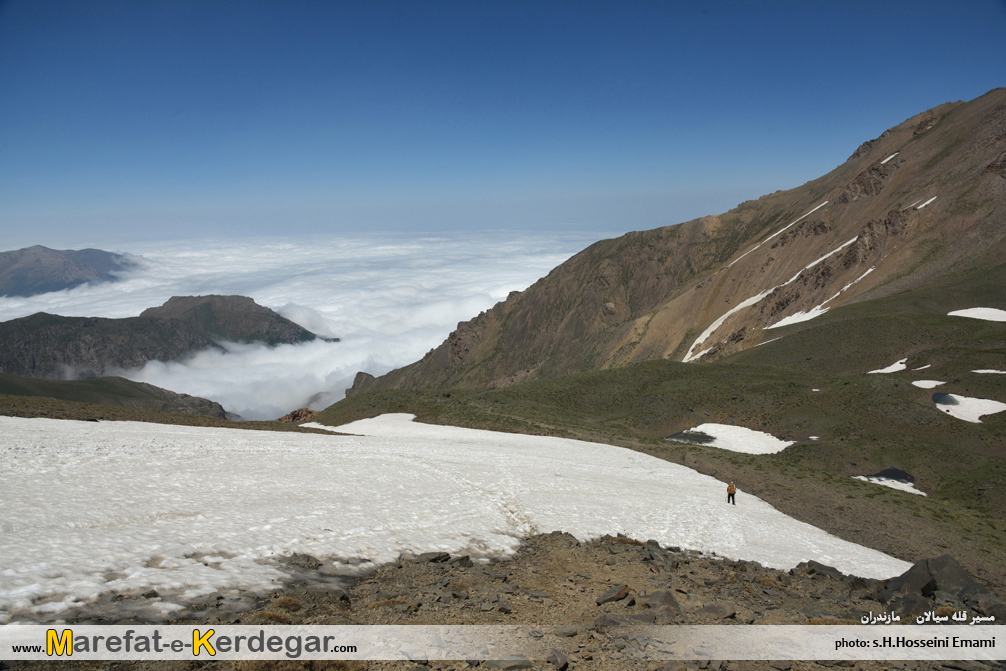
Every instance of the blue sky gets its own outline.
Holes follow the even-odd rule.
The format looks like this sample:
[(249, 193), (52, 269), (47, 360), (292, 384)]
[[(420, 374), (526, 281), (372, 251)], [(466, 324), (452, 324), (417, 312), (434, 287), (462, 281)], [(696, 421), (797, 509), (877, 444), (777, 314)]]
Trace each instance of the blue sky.
[(804, 183), (841, 164), (859, 143), (919, 112), (947, 101), (971, 99), (1006, 83), (1006, 2), (742, 2), (689, 4), (662, 2), (212, 2), (0, 0), (0, 235), (3, 248), (213, 235), (322, 234), (367, 230), (577, 229), (613, 232), (656, 227), (727, 210), (743, 200)]

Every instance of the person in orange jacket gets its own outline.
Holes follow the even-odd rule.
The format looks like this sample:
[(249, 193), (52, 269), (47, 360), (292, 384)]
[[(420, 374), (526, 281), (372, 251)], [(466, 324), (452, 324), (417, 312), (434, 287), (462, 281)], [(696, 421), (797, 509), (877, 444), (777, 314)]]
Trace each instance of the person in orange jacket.
[(735, 499), (736, 487), (732, 481), (728, 484), (727, 491), (727, 502), (736, 505)]

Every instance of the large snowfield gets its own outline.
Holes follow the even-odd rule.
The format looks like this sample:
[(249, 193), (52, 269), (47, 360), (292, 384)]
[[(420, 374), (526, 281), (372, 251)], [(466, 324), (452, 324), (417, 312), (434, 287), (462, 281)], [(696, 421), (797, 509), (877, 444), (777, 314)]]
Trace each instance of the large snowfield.
[(584, 539), (617, 532), (786, 569), (811, 558), (857, 575), (884, 578), (903, 573), (910, 564), (840, 539), (784, 515), (763, 501), (739, 491), (736, 506), (726, 504), (725, 484), (681, 466), (623, 448), (556, 438), (416, 424), (409, 415), (387, 415), (339, 427), (350, 436), (174, 426), (127, 422), (88, 422), (0, 417), (0, 502), (4, 510), (0, 551), (0, 622), (33, 620), (109, 594), (138, 595), (155, 588), (161, 596), (149, 602), (166, 613), (183, 603), (223, 590), (262, 591), (277, 586), (283, 565), (262, 559), (299, 552), (342, 561), (392, 562), (401, 552), (445, 551), (485, 558), (508, 556), (530, 534), (561, 529)]

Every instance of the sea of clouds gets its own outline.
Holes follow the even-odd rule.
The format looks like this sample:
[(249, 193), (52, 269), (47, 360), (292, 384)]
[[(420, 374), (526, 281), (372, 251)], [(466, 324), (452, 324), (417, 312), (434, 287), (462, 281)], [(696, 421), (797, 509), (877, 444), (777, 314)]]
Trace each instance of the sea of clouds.
[(421, 358), (430, 349), (439, 345), (458, 324), (506, 298), (510, 291), (523, 290), (578, 251), (604, 236), (598, 233), (541, 233), (495, 231), (436, 235), (369, 233), (296, 239), (267, 238), (202, 240), (139, 243), (127, 250), (104, 248), (139, 256), (139, 267), (123, 274), (120, 282), (92, 285), (25, 298), (0, 297), (0, 322), (40, 312), (70, 316), (131, 317), (176, 295), (245, 295), (321, 336), (340, 340), (273, 346), (225, 343), (226, 352), (209, 349), (180, 362), (149, 362), (141, 368), (121, 372), (125, 377), (220, 402), (227, 410), (248, 419), (273, 419), (299, 407), (323, 408), (341, 398), (359, 370), (378, 375)]

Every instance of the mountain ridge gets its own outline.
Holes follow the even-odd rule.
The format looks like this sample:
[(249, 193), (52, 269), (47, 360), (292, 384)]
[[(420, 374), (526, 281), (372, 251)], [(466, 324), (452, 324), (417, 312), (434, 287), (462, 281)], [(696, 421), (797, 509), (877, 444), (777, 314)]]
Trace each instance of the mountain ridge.
[(55, 250), (39, 245), (0, 253), (0, 296), (16, 296), (25, 297), (73, 288), (85, 283), (113, 282), (118, 279), (116, 272), (127, 270), (136, 266), (137, 262), (129, 256), (91, 248), (79, 250)]
[(195, 352), (207, 349), (225, 350), (217, 341), (251, 342), (258, 341), (270, 345), (291, 344), (312, 340), (317, 336), (246, 297), (213, 295), (201, 297), (173, 297), (162, 306), (146, 310), (138, 317), (115, 319), (92, 317), (67, 317), (40, 313), (0, 323), (0, 372), (21, 376), (63, 379), (98, 377), (126, 369), (139, 367), (152, 360), (165, 361), (179, 360)]
[(597, 242), (566, 261), (523, 292), (515, 292), (486, 312), (460, 324), (445, 342), (414, 363), (376, 378), (360, 374), (347, 394), (379, 389), (457, 387), (498, 388), (533, 377), (549, 377), (655, 359), (710, 361), (748, 349), (774, 337), (768, 327), (805, 320), (833, 308), (916, 288), (958, 270), (1006, 262), (1006, 228), (1001, 224), (1006, 185), (1006, 90), (1000, 87), (971, 102), (948, 103), (920, 113), (859, 146), (843, 165), (795, 189), (769, 194), (722, 214)]

